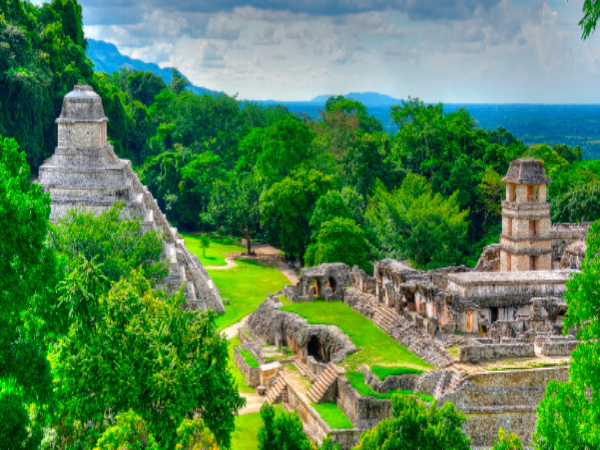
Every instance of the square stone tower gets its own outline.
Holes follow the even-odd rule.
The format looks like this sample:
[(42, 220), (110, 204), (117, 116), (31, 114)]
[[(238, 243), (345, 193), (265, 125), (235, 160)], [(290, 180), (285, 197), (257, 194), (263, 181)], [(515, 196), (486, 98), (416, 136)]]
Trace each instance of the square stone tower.
[(500, 271), (518, 271), (551, 270), (550, 205), (546, 200), (547, 186), (552, 181), (546, 176), (543, 164), (534, 158), (523, 158), (511, 162), (507, 175), (503, 179), (506, 183), (506, 198), (502, 203), (502, 233), (500, 237)]

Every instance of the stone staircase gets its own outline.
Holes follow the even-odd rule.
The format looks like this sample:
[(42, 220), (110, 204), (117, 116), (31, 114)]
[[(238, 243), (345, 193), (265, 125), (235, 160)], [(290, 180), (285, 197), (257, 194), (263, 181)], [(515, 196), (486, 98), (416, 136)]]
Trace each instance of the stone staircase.
[(463, 383), (467, 379), (466, 375), (462, 373), (456, 368), (451, 366), (446, 370), (441, 370), (441, 375), (436, 385), (433, 395), (436, 399), (439, 399), (445, 395), (456, 391)]
[(315, 381), (317, 377), (310, 371), (308, 367), (297, 358), (296, 358), (293, 363), (296, 368), (300, 374), (302, 376), (308, 378), (311, 382)]
[(282, 396), (287, 385), (282, 376), (279, 376), (276, 381), (274, 385), (267, 391), (266, 395), (266, 399), (272, 404), (278, 403), (282, 400)]
[(337, 380), (339, 373), (337, 366), (333, 363), (329, 363), (326, 368), (316, 380), (313, 385), (307, 393), (308, 398), (315, 403), (320, 403), (325, 395), (329, 389)]
[(352, 288), (346, 290), (345, 296), (350, 300), (346, 302), (355, 310), (361, 313), (398, 342), (427, 362), (439, 368), (443, 368), (452, 364), (452, 358), (439, 342), (429, 335), (424, 327), (397, 313), (395, 309), (377, 301), (374, 295), (362, 292)]
[(381, 303), (373, 302), (373, 314), (372, 321), (380, 328), (385, 331), (389, 333), (392, 326), (400, 317), (395, 311), (395, 310)]

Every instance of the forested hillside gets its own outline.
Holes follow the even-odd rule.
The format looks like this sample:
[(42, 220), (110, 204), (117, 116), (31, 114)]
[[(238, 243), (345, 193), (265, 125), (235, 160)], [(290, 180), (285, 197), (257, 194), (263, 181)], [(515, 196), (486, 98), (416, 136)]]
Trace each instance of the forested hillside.
[(448, 114), (442, 105), (426, 105), (415, 98), (389, 108), (396, 131), (386, 131), (379, 119), (370, 115), (363, 104), (343, 97), (329, 98), (317, 119), (291, 113), (283, 106), (241, 102), (224, 94), (198, 95), (186, 90), (188, 83), (177, 71), (168, 85), (156, 74), (123, 69), (111, 74), (93, 72), (81, 26), (81, 7), (73, 0), (55, 0), (40, 7), (18, 0), (1, 0), (0, 33), (6, 45), (0, 47), (0, 134), (16, 138), (34, 173), (44, 159), (52, 155), (56, 142), (55, 118), (59, 115), (63, 96), (78, 82), (90, 84), (102, 97), (109, 124), (109, 136), (119, 157), (129, 158), (174, 225), (184, 230), (205, 230), (263, 240), (283, 248), (288, 257), (309, 264), (339, 260), (368, 267), (373, 260), (387, 256), (411, 261), (419, 268), (476, 262), (483, 246), (498, 240), (500, 204), (504, 188), (501, 179), (512, 159), (528, 155), (542, 159), (550, 176), (556, 179), (550, 190), (555, 220), (587, 220), (597, 218), (600, 166), (593, 162), (581, 162), (581, 150), (563, 145), (534, 145), (530, 149), (503, 128), (491, 131), (482, 130), (464, 108)]

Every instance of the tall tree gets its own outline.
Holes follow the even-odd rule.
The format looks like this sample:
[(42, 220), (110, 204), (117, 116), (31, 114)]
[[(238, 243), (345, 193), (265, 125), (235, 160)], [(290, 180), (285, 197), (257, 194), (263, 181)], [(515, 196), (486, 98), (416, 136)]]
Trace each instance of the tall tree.
[[(54, 349), (51, 359), (55, 376), (56, 393), (60, 407), (58, 427), (65, 438), (71, 438), (72, 442), (95, 441), (117, 414), (133, 409), (141, 416), (161, 447), (166, 449), (175, 448), (177, 429), (184, 418), (199, 414), (214, 434), (221, 448), (229, 449), (234, 425), (234, 416), (244, 402), (237, 392), (227, 365), (227, 342), (215, 328), (213, 312), (203, 313), (187, 311), (182, 308), (185, 301), (181, 292), (168, 297), (161, 291), (155, 291), (139, 272), (134, 271), (128, 278), (123, 278), (93, 304), (95, 318), (92, 322), (77, 314), (68, 333)], [(85, 289), (91, 280), (84, 280), (80, 284)], [(90, 421), (92, 426), (82, 426)]]
[(392, 397), (392, 409), (390, 418), (382, 420), (377, 426), (361, 435), (360, 442), (354, 450), (377, 450), (381, 449), (398, 450), (402, 449), (413, 450), (436, 450), (440, 449), (455, 450), (470, 450), (470, 438), (462, 433), (461, 428), (466, 419), (462, 413), (454, 408), (453, 404), (448, 402), (441, 408), (437, 407), (435, 401), (428, 407), (415, 396), (408, 396), (397, 394)]
[(36, 405), (42, 412), (52, 397), (52, 381), (43, 338), (38, 333), (39, 323), (44, 319), (36, 315), (43, 305), (54, 301), (53, 284), (57, 282), (56, 263), (53, 251), (45, 246), (50, 210), (50, 197), (43, 193), (40, 186), (29, 181), (30, 171), (23, 154), (14, 140), (0, 137), (0, 408), (0, 415), (4, 419), (0, 427), (0, 446), (4, 448), (21, 448), (25, 445), (35, 447), (42, 437), (33, 435), (36, 428), (31, 424), (26, 405)]
[(578, 342), (576, 349), (572, 354), (569, 369), (569, 380), (563, 383), (549, 382), (546, 389), (546, 395), (538, 407), (538, 418), (534, 440), (537, 449), (554, 450), (569, 448), (578, 450), (600, 448), (600, 357), (600, 277), (600, 220), (593, 224), (588, 236), (586, 257), (582, 264), (580, 273), (576, 274), (567, 283), (567, 290), (564, 297), (570, 311), (563, 322), (563, 334), (575, 332)]

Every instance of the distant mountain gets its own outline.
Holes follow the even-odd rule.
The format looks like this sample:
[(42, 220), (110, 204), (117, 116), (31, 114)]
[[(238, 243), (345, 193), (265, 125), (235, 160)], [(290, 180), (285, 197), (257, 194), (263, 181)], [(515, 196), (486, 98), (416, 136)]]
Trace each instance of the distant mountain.
[[(171, 68), (162, 68), (153, 63), (149, 63), (123, 55), (114, 44), (109, 43), (92, 39), (87, 39), (88, 43), (87, 54), (92, 60), (95, 66), (95, 71), (110, 73), (117, 71), (122, 67), (128, 68), (133, 70), (148, 71), (159, 76), (168, 84), (171, 82), (172, 76)], [(203, 94), (205, 93), (214, 94), (218, 92), (190, 84), (190, 90), (197, 94)]]
[[(387, 95), (374, 92), (368, 92), (360, 93), (355, 92), (345, 95), (344, 97), (359, 101), (367, 106), (389, 106), (402, 104), (400, 100)], [(332, 95), (321, 95), (310, 100), (310, 103), (325, 103)]]

